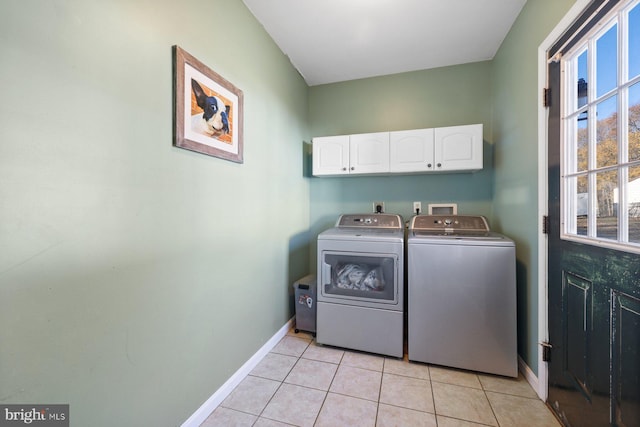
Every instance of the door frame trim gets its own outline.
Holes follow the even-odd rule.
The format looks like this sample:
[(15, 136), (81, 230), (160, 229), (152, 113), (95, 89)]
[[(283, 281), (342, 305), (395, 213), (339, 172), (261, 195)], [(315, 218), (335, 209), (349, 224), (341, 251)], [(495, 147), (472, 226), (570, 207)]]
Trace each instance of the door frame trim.
[[(547, 235), (543, 233), (542, 217), (548, 214), (548, 149), (547, 126), (548, 118), (547, 109), (544, 105), (544, 90), (547, 86), (547, 53), (586, 8), (591, 0), (577, 0), (574, 4), (539, 46), (538, 51), (538, 98), (537, 102), (538, 108), (538, 194), (538, 343), (548, 341), (548, 296), (547, 291), (548, 269), (548, 240)], [(537, 394), (543, 401), (547, 401), (548, 391), (548, 366), (542, 357), (542, 347), (538, 344), (538, 369)]]

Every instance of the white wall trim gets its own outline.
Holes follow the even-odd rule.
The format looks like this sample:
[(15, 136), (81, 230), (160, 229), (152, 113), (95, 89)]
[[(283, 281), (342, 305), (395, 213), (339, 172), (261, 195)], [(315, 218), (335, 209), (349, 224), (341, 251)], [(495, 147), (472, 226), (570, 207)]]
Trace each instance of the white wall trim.
[(287, 333), (292, 328), (295, 317), (293, 317), (243, 365), (210, 397), (180, 426), (183, 427), (199, 427), (208, 417), (233, 390), (257, 365), (278, 343)]
[[(542, 216), (548, 214), (548, 182), (547, 178), (548, 162), (547, 151), (548, 153), (547, 127), (548, 111), (543, 105), (543, 90), (547, 85), (547, 64), (546, 53), (555, 43), (589, 4), (590, 0), (576, 0), (576, 2), (541, 44), (538, 49), (538, 168), (538, 212), (539, 216), (538, 233), (538, 342), (548, 341), (548, 301), (547, 288), (548, 266), (547, 237), (542, 232)], [(542, 360), (542, 348), (538, 345), (538, 368), (537, 385), (534, 389), (542, 400), (546, 401), (548, 393), (548, 364)]]
[[(533, 371), (519, 355), (518, 360), (519, 372), (523, 375), (526, 380), (531, 386), (534, 391), (539, 395), (538, 391), (539, 389), (539, 382), (538, 378)], [(543, 397), (539, 396), (541, 399)]]

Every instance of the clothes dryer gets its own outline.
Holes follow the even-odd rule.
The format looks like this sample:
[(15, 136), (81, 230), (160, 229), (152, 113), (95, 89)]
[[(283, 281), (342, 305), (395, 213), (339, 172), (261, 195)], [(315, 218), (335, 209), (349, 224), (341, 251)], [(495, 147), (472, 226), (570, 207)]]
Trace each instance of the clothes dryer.
[(417, 215), (411, 219), (407, 238), (408, 304), (408, 354), (409, 360), (513, 377), (517, 376), (517, 342), (515, 250), (514, 242), (506, 237), (490, 231), (487, 221), (481, 216), (449, 215)]
[(403, 330), (404, 234), (404, 224), (400, 215), (384, 214), (346, 214), (340, 216), (335, 227), (321, 233), (318, 237), (317, 275), (318, 279), (316, 339), (318, 343), (403, 358)]

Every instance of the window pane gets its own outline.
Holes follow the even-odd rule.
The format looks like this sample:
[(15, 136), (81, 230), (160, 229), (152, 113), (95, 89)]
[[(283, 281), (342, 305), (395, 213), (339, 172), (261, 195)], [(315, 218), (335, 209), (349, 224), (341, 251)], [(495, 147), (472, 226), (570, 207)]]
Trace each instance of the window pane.
[(596, 45), (597, 52), (596, 53), (596, 71), (597, 75), (596, 79), (597, 97), (599, 97), (613, 89), (617, 86), (617, 25), (615, 25), (597, 40)]
[(588, 51), (585, 51), (578, 57), (577, 62), (577, 109), (587, 104), (587, 96), (588, 76), (587, 67)]
[(629, 14), (629, 21), (628, 25), (629, 31), (629, 38), (628, 42), (630, 55), (628, 55), (629, 65), (629, 80), (640, 74), (640, 56), (636, 53), (640, 51), (640, 4), (631, 10)]
[(596, 174), (597, 200), (597, 237), (601, 238), (617, 240), (618, 225), (616, 209), (614, 207), (614, 190), (616, 190), (618, 185), (617, 178), (618, 174), (615, 170)]
[(617, 125), (617, 95), (602, 102), (597, 105), (597, 141), (596, 164), (598, 168), (617, 164), (618, 160)]
[(576, 227), (575, 234), (585, 236), (587, 235), (588, 215), (588, 180), (586, 175), (575, 177), (569, 179), (569, 186), (572, 192), (572, 197), (575, 208), (576, 207), (575, 211), (576, 221)]
[(577, 171), (583, 171), (587, 170), (588, 166), (588, 117), (587, 112), (584, 112), (577, 117)]
[(637, 166), (629, 168), (629, 182), (626, 190), (627, 192), (628, 211), (629, 233), (629, 242), (640, 243), (640, 167)]
[(629, 88), (629, 142), (628, 140), (629, 148), (628, 159), (631, 161), (640, 160), (640, 83), (637, 83)]

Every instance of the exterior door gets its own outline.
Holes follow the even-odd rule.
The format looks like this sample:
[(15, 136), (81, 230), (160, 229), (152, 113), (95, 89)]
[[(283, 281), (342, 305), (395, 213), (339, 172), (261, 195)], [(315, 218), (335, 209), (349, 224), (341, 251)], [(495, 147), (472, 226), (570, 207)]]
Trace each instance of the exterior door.
[[(640, 176), (639, 156), (632, 151), (640, 147), (640, 135), (632, 122), (640, 107), (640, 99), (634, 92), (640, 78), (629, 70), (617, 68), (610, 88), (608, 66), (626, 67), (636, 61), (617, 58), (618, 52), (634, 52), (630, 29), (640, 24), (628, 10), (619, 12), (619, 21), (609, 21), (616, 8), (612, 2), (594, 16), (593, 11), (606, 2), (592, 3), (592, 9), (582, 17), (581, 34), (574, 42), (562, 41), (562, 60), (550, 62), (548, 71), (550, 92), (548, 131), (549, 234), (548, 239), (548, 320), (550, 352), (548, 370), (548, 403), (566, 426), (640, 426), (640, 257), (638, 247), (640, 239), (640, 218), (635, 213), (634, 179)], [(582, 49), (579, 45), (583, 37), (590, 38)], [(574, 59), (563, 59), (571, 54), (571, 48), (575, 54)]]

